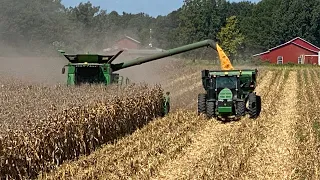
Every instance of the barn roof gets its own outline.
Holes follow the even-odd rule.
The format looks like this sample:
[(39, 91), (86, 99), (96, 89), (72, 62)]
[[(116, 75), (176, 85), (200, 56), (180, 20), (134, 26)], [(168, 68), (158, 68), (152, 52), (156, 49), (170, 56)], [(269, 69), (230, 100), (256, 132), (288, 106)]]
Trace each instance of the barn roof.
[(264, 52), (257, 54), (256, 54), (252, 56), (257, 56), (268, 53), (274, 50), (289, 44), (293, 44), (309, 51), (313, 52), (318, 53), (318, 51), (313, 50), (303, 46), (304, 45), (299, 44), (295, 42), (294, 41), (298, 39), (299, 39), (314, 47), (315, 47), (315, 48), (320, 50), (320, 48), (305, 40), (300, 37), (295, 37), (297, 38), (294, 38), (287, 42), (279, 45), (268, 50)]

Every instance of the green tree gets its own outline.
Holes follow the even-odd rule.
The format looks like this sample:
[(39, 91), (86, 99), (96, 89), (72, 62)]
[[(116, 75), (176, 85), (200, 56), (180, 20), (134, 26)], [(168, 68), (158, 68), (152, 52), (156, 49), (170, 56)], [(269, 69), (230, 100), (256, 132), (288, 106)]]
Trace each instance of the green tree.
[(279, 39), (278, 44), (289, 40), (293, 38), (298, 36), (306, 39), (307, 40), (319, 45), (318, 42), (319, 37), (317, 33), (319, 29), (319, 9), (320, 1), (310, 0), (282, 0), (280, 4), (275, 13), (276, 15), (275, 20), (275, 24), (274, 28), (277, 30), (275, 34), (277, 35), (276, 38)]
[(238, 48), (242, 45), (244, 41), (244, 37), (242, 33), (240, 31), (238, 27), (238, 23), (237, 18), (236, 16), (232, 16), (228, 18), (227, 18), (225, 27), (222, 27), (220, 32), (218, 33), (217, 38), (219, 41), (219, 43), (222, 48), (228, 56), (234, 57), (237, 56), (237, 52)]
[[(179, 26), (176, 31), (178, 36), (179, 44), (180, 45), (188, 44), (207, 39), (214, 39), (215, 41), (216, 35), (220, 29), (222, 24), (224, 24), (225, 20), (226, 11), (225, 9), (227, 4), (225, 0), (185, 0), (183, 5), (179, 14), (179, 21), (178, 19)], [(195, 58), (199, 59), (208, 57), (212, 55), (212, 51), (203, 49), (199, 49), (188, 53), (183, 54), (183, 56), (188, 56), (188, 58)]]
[(170, 13), (166, 16), (159, 16), (157, 17), (152, 25), (152, 32), (153, 30), (152, 37), (152, 42), (154, 46), (161, 48), (167, 49), (176, 47), (179, 43), (179, 39), (177, 35), (177, 28), (179, 27), (178, 18), (179, 14), (181, 11), (181, 9), (176, 10), (178, 11), (174, 11)]
[(239, 26), (241, 31), (246, 37), (244, 43), (248, 51), (252, 53), (257, 53), (266, 50), (274, 45), (278, 43), (276, 38), (277, 34), (276, 29), (281, 28), (275, 25), (276, 21), (280, 21), (276, 17), (275, 11), (279, 8), (281, 1), (277, 0), (262, 0), (257, 4), (252, 7), (251, 13), (240, 19)]

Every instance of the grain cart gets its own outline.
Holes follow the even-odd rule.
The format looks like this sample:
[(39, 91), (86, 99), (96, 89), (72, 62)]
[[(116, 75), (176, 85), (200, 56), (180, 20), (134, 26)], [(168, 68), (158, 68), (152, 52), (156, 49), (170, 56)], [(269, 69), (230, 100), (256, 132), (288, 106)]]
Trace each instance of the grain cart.
[(258, 71), (257, 69), (252, 69), (234, 70), (233, 66), (228, 58), (219, 46), (220, 45), (216, 44), (216, 49), (219, 53), (221, 68), (223, 70), (202, 70), (202, 83), (206, 93), (198, 94), (198, 114), (206, 114), (208, 118), (218, 117), (223, 119), (238, 118), (247, 114), (249, 114), (250, 118), (256, 118), (259, 116), (261, 108), (261, 98), (254, 91), (257, 84), (256, 80)]
[(216, 117), (229, 118), (234, 117), (238, 118), (247, 114), (249, 114), (250, 118), (254, 118), (258, 117), (260, 112), (261, 106), (261, 101), (260, 97), (254, 92), (256, 85), (257, 70), (245, 69), (241, 70), (202, 70), (202, 83), (206, 93), (198, 95), (198, 113), (202, 113), (206, 114), (209, 118)]
[[(124, 50), (119, 51), (117, 54), (113, 55), (84, 54), (76, 54), (72, 55), (68, 54), (61, 50), (60, 51), (64, 56), (64, 57), (68, 59), (69, 63), (63, 67), (62, 72), (64, 74), (66, 70), (65, 67), (67, 67), (67, 85), (79, 85), (83, 83), (101, 83), (106, 85), (115, 84), (126, 84), (130, 81), (128, 79), (124, 80), (124, 78), (115, 72), (122, 69), (127, 68), (145, 63), (185, 52), (204, 47), (210, 47), (214, 48), (215, 43), (211, 40), (206, 40), (198, 42), (176, 48), (157, 53), (149, 56), (144, 57), (140, 57), (127, 62), (117, 63), (112, 63)], [(170, 102), (169, 93), (166, 93), (165, 98), (164, 113), (167, 114), (170, 108)]]

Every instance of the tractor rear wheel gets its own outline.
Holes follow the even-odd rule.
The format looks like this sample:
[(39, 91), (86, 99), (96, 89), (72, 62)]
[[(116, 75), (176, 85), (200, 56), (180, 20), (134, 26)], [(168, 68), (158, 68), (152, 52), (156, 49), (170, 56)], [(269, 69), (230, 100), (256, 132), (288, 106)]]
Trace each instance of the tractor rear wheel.
[(215, 102), (210, 102), (212, 101), (208, 102), (207, 101), (206, 113), (208, 118), (212, 118), (215, 117)]
[(261, 97), (257, 95), (256, 97), (257, 101), (257, 117), (260, 115), (261, 111)]
[(245, 115), (246, 105), (245, 107), (245, 102), (243, 101), (239, 101), (238, 103), (237, 101), (236, 108), (236, 117), (241, 117)]
[(206, 114), (206, 94), (198, 94), (198, 115), (202, 114)]
[(259, 116), (261, 108), (261, 100), (260, 96), (255, 95), (257, 94), (251, 93), (250, 93), (248, 98), (249, 104), (249, 109), (248, 107), (250, 118), (256, 119), (254, 118), (257, 118)]

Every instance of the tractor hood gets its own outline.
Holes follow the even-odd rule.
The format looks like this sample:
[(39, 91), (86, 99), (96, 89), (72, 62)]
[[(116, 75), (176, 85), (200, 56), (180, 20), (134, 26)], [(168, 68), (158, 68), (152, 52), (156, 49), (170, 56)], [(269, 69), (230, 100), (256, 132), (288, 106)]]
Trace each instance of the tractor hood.
[(219, 114), (224, 115), (230, 115), (232, 112), (233, 103), (232, 98), (233, 100), (233, 94), (231, 90), (227, 88), (225, 88), (221, 90), (218, 95), (218, 100), (217, 109), (219, 113)]
[(218, 100), (231, 100), (232, 102), (233, 95), (232, 91), (230, 89), (226, 88), (225, 88), (221, 90), (218, 95)]

